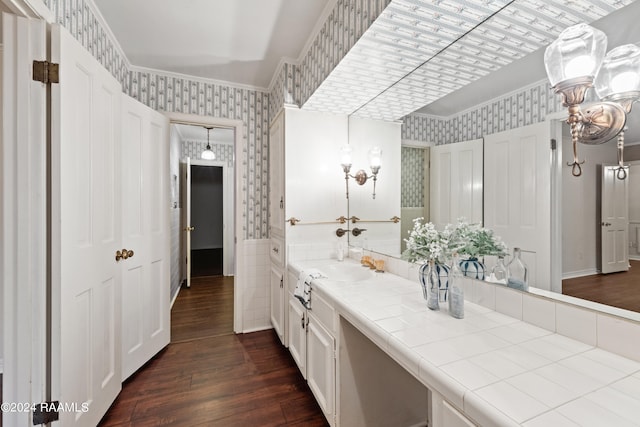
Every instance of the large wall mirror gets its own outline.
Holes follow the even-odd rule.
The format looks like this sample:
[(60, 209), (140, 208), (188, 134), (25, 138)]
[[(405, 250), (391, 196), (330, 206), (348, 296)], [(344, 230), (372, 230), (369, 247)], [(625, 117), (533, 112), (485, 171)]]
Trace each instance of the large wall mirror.
[[(374, 228), (369, 228), (365, 239), (350, 237), (350, 244), (393, 256), (399, 256), (403, 249), (402, 242), (414, 217), (424, 217), (437, 223), (442, 221), (432, 213), (448, 211), (453, 219), (462, 216), (480, 223), (485, 218), (476, 216), (470, 207), (463, 214), (450, 206), (473, 205), (473, 198), (480, 194), (480, 205), (492, 203), (483, 192), (484, 171), (474, 181), (472, 155), (466, 155), (467, 167), (463, 170), (468, 192), (465, 196), (454, 195), (465, 201), (442, 206), (438, 192), (451, 185), (442, 169), (434, 172), (434, 158), (442, 148), (447, 146), (444, 157), (451, 159), (456, 150), (478, 142), (481, 163), (486, 167), (486, 155), (482, 138), (487, 136), (480, 128), (486, 129), (485, 123), (459, 123), (456, 118), (462, 113), (483, 104), (500, 100), (520, 89), (535, 85), (546, 79), (543, 58), (544, 48), (540, 48), (522, 58), (433, 101), (418, 111), (441, 119), (451, 140), (418, 140), (407, 137), (396, 142), (402, 146), (393, 156), (384, 157), (379, 180), (398, 180), (385, 185), (397, 189), (397, 194), (378, 193), (375, 200), (354, 197), (349, 200), (349, 214), (380, 219), (377, 210), (392, 211), (403, 219), (399, 224), (385, 228), (383, 237), (377, 236)], [(563, 280), (565, 285), (579, 286), (582, 276), (596, 274), (600, 268), (602, 248), (600, 236), (601, 164), (616, 163), (615, 140), (599, 146), (579, 146), (586, 163), (584, 176), (573, 178), (566, 162), (571, 153), (565, 128), (564, 136), (553, 134), (558, 140), (557, 161), (553, 165), (550, 157), (548, 163), (550, 179), (550, 220), (552, 233), (546, 268), (552, 272), (545, 288), (558, 291), (561, 284), (551, 282)], [(629, 221), (627, 243), (632, 272), (640, 272), (640, 251), (640, 202), (632, 195), (640, 190), (640, 144), (640, 106), (636, 105), (627, 119), (626, 143), (627, 149), (625, 158), (630, 164), (630, 174)], [(640, 44), (640, 27), (635, 22), (640, 13), (640, 2), (626, 2), (624, 6), (591, 23), (608, 34), (610, 48), (627, 43)], [(516, 16), (511, 9), (525, 1), (517, 0), (505, 5), (499, 12), (445, 49), (457, 52), (454, 44), (464, 42), (465, 38), (483, 35), (483, 25), (491, 20), (513, 25), (515, 39), (524, 37)], [(565, 115), (557, 95), (547, 88), (548, 96), (541, 102), (558, 103), (557, 107), (546, 110), (548, 128), (563, 128), (558, 124)], [(640, 312), (640, 291), (594, 288), (594, 292), (619, 292), (620, 301), (638, 300), (632, 304), (619, 304), (621, 308)], [(560, 8), (597, 8), (596, 2), (565, 3)], [(473, 138), (464, 138), (463, 126), (479, 127)], [(478, 48), (467, 54), (478, 56), (495, 54), (491, 50)], [(562, 29), (568, 25), (559, 17), (556, 23)], [(350, 141), (356, 148), (365, 141)], [(625, 280), (624, 273), (616, 273), (621, 282)], [(380, 96), (369, 102), (380, 104)], [(421, 67), (435, 67), (430, 61)], [(501, 121), (503, 117), (493, 117), (488, 120)], [(553, 248), (560, 252), (552, 257)], [(400, 173), (386, 174), (391, 169)], [(358, 110), (367, 111), (366, 105)], [(478, 116), (478, 121), (487, 119)], [(388, 244), (392, 240), (398, 244)]]

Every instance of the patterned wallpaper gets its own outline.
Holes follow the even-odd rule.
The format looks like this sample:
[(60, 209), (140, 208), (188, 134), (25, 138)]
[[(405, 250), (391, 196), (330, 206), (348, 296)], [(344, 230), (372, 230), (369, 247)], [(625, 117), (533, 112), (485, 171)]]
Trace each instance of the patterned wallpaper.
[(283, 62), (280, 67), (276, 72), (276, 78), (269, 93), (269, 117), (273, 118), (282, 107), (286, 104), (300, 105), (299, 92), (300, 94), (300, 70), (298, 66), (294, 64)]
[(129, 72), (126, 61), (119, 50), (99, 23), (90, 7), (82, 0), (42, 0), (47, 7), (53, 12), (57, 22), (66, 28), (123, 86), (123, 91), (128, 94)]
[[(180, 161), (185, 161), (187, 157), (194, 159), (199, 160), (202, 152), (206, 149), (207, 141), (183, 140), (180, 145)], [(215, 161), (226, 161), (228, 167), (233, 167), (234, 147), (232, 144), (217, 144), (212, 142), (210, 146), (216, 157)]]
[(507, 95), (503, 98), (487, 102), (454, 116), (447, 118), (442, 118), (419, 114), (412, 114), (403, 118), (402, 138), (439, 144), (452, 143), (476, 139), (494, 133), (544, 121), (548, 114), (554, 113), (562, 109), (560, 97), (553, 92), (546, 80)]
[[(121, 82), (124, 92), (156, 110), (219, 117), (243, 121), (243, 162), (241, 166), (244, 170), (240, 189), (247, 194), (243, 212), (245, 239), (263, 239), (268, 237), (268, 156), (269, 96), (266, 92), (210, 83), (200, 79), (176, 76), (170, 73), (129, 70), (125, 61), (113, 42), (101, 26), (85, 0), (42, 0), (55, 15), (57, 22), (69, 30), (74, 37), (80, 41), (87, 50)], [(290, 87), (290, 83), (286, 78), (283, 87)]]
[(403, 146), (401, 149), (401, 207), (424, 207), (424, 177), (425, 163), (424, 154), (425, 150), (421, 148), (409, 147)]

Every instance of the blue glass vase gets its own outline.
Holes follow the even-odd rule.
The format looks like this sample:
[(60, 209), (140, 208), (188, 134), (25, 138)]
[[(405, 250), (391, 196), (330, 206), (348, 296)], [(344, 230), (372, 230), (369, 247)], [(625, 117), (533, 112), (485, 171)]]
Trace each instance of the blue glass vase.
[(464, 275), (464, 276), (479, 280), (485, 280), (485, 268), (484, 264), (474, 257), (460, 261), (459, 264), (460, 269)]

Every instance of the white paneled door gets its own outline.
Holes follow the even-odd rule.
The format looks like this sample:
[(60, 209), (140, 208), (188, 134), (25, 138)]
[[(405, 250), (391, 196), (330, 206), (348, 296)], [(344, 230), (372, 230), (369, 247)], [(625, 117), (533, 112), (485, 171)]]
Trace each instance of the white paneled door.
[(126, 95), (122, 95), (122, 192), (122, 260), (122, 317), (123, 321), (122, 338), (122, 379), (126, 379), (161, 349), (169, 343), (170, 335), (169, 238), (169, 225), (168, 220), (169, 206), (168, 135), (169, 123), (166, 117)]
[(551, 214), (550, 209), (551, 193), (550, 189), (551, 151), (550, 135), (551, 127), (547, 121), (486, 136), (484, 140), (485, 173), (484, 178), (484, 214), (485, 226), (495, 231), (496, 235), (501, 237), (511, 250), (515, 247), (521, 248), (524, 261), (529, 269), (529, 284), (544, 289), (550, 289)]
[(52, 84), (51, 119), (51, 267), (52, 285), (51, 352), (52, 398), (61, 402), (82, 405), (83, 410), (59, 413), (62, 426), (96, 426), (119, 392), (122, 381), (169, 343), (169, 284), (168, 119), (121, 93), (121, 85), (63, 28), (53, 24), (51, 35), (51, 60), (60, 64), (60, 84)]
[(459, 218), (463, 218), (472, 223), (483, 224), (483, 139), (440, 145), (431, 148), (430, 159), (430, 221), (434, 223), (438, 229), (442, 229), (448, 224), (455, 224)]
[(51, 202), (52, 206), (52, 397), (57, 401), (89, 405), (86, 411), (60, 412), (60, 421), (63, 426), (96, 426), (121, 389), (121, 289), (122, 267), (115, 259), (116, 250), (121, 249), (122, 221), (120, 197), (121, 174), (120, 153), (121, 85), (69, 33), (58, 25), (53, 25), (51, 35), (51, 53), (53, 62), (60, 63), (60, 84), (52, 84)]
[(618, 179), (618, 166), (610, 166), (602, 165), (601, 222), (601, 273), (608, 273), (629, 270), (628, 247), (629, 205), (629, 167), (625, 167), (627, 178), (623, 179)]

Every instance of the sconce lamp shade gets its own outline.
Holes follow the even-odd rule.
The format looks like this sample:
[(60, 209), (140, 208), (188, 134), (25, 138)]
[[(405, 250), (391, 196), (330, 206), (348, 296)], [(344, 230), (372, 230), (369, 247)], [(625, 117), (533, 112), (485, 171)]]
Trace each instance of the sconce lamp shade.
[(350, 168), (352, 164), (352, 148), (348, 145), (346, 145), (341, 148), (341, 166), (348, 171)]
[(372, 147), (369, 151), (369, 156), (370, 166), (372, 170), (376, 170), (380, 168), (381, 166), (381, 160), (382, 150), (378, 147)]
[(547, 47), (545, 51), (544, 60), (547, 73), (551, 86), (554, 87), (560, 83), (575, 79), (588, 79), (591, 83), (598, 72), (604, 58), (607, 46), (607, 37), (603, 32), (586, 24), (582, 23), (569, 27), (561, 32), (557, 39)]
[(640, 94), (640, 48), (632, 44), (627, 44), (612, 49), (605, 57), (601, 68), (595, 82), (595, 87), (599, 97), (605, 100), (611, 100), (615, 101), (626, 98), (631, 98), (636, 99)]

